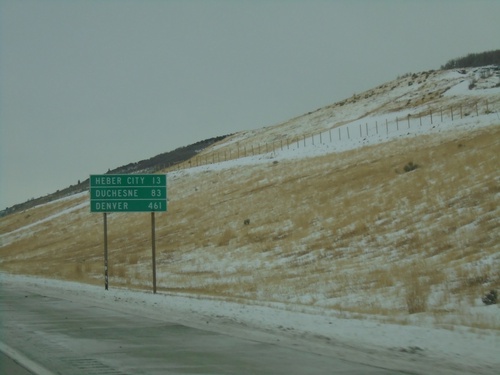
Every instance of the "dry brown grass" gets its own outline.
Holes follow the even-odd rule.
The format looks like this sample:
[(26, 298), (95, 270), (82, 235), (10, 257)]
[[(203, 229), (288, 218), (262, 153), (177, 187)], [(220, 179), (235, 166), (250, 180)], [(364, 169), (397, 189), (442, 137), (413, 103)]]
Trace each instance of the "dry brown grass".
[[(498, 151), (500, 144), (500, 126), (492, 126), (475, 132), (435, 135), (401, 140), (347, 152), (308, 159), (288, 161), (192, 175), (180, 173), (169, 180), (169, 212), (157, 214), (156, 222), (158, 289), (255, 300), (313, 304), (357, 312), (389, 315), (402, 312), (438, 311), (454, 300), (470, 300), (481, 296), (485, 289), (500, 288), (500, 232), (500, 173), (498, 167)], [(89, 213), (86, 207), (43, 223), (2, 237), (0, 269), (4, 271), (96, 283), (102, 280), (103, 227), (101, 215)], [(150, 289), (151, 265), (151, 232), (149, 214), (110, 214), (108, 218), (110, 284)], [(59, 202), (1, 218), (0, 233), (7, 233), (42, 219), (87, 198)], [(401, 171), (410, 160), (420, 166), (409, 174)], [(446, 294), (438, 302), (430, 297), (439, 290)]]

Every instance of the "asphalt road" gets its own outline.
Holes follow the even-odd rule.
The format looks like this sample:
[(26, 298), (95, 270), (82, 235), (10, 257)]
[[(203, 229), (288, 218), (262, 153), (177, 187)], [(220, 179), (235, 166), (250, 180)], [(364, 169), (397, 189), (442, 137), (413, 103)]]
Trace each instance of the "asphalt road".
[(0, 351), (0, 374), (17, 375), (33, 375), (33, 373), (29, 371), (18, 363), (13, 359)]
[(3, 287), (0, 296), (0, 314), (2, 325), (1, 341), (41, 367), (55, 374), (78, 375), (201, 374), (229, 374), (248, 375), (270, 374), (274, 375), (315, 374), (353, 374), (393, 375), (402, 373), (369, 366), (272, 344), (243, 339), (131, 314), (109, 310), (83, 303), (56, 298), (8, 287)]

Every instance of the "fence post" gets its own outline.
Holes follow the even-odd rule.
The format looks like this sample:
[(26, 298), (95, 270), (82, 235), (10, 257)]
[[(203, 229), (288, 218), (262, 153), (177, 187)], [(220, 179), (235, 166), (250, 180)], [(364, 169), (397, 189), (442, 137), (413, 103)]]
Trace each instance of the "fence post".
[(398, 117), (396, 117), (397, 131), (399, 130), (399, 126)]
[(349, 127), (347, 125), (347, 131), (348, 139), (350, 139)]

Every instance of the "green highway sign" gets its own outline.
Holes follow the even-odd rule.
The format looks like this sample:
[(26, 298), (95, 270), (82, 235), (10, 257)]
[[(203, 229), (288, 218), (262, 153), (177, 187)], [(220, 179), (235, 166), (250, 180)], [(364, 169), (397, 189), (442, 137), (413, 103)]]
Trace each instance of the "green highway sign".
[(110, 187), (98, 188), (96, 187), (90, 190), (91, 199), (122, 200), (139, 199), (160, 199), (166, 197), (166, 186), (161, 187)]
[(162, 174), (142, 175), (135, 174), (125, 175), (90, 175), (90, 202), (91, 212), (154, 212), (167, 210), (167, 198), (166, 175)]
[(155, 200), (130, 200), (96, 201), (92, 200), (91, 203), (91, 212), (107, 212), (105, 213), (114, 212), (149, 212), (166, 211), (167, 206), (165, 201)]
[(104, 175), (90, 175), (90, 187), (128, 187), (132, 186), (136, 187), (145, 186), (166, 186), (166, 175), (155, 174), (145, 175), (132, 174), (126, 175), (111, 175), (108, 174)]

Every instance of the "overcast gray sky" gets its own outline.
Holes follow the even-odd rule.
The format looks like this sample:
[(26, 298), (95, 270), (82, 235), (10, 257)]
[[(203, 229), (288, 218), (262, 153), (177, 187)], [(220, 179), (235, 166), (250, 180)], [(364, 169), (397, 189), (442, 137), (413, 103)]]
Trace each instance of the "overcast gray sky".
[(301, 114), (338, 101), (407, 73), (436, 69), (453, 58), (500, 48), (500, 0), (325, 0), (255, 1), (203, 0), (0, 0), (0, 209), (61, 189), (95, 174), (211, 137), (276, 124)]

